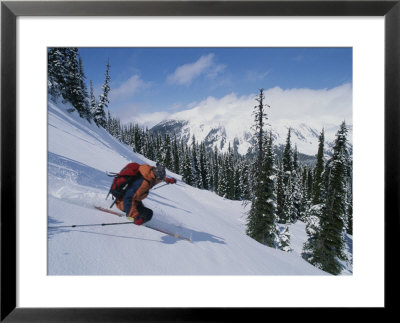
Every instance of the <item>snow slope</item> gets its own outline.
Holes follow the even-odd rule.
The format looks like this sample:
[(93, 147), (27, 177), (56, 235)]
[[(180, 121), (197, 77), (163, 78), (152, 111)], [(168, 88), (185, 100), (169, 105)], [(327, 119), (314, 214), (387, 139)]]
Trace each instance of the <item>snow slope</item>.
[(94, 209), (93, 205), (108, 207), (112, 200), (105, 200), (111, 181), (106, 175), (105, 171), (118, 171), (129, 162), (134, 162), (155, 164), (142, 156), (131, 151), (129, 147), (118, 142), (102, 129), (78, 117), (76, 113), (66, 113), (68, 107), (48, 103), (48, 275), (323, 275), (327, 274), (305, 262), (297, 252), (287, 253), (267, 247), (245, 235), (246, 208), (238, 201), (225, 200), (213, 193), (191, 187), (183, 183), (178, 175), (167, 172), (167, 175), (177, 178), (179, 182), (151, 191), (144, 204), (154, 210), (154, 216), (150, 223), (154, 226), (172, 231), (192, 238), (192, 243), (172, 237), (145, 227), (132, 224), (105, 226), (93, 226), (67, 227), (73, 225), (79, 225), (126, 222), (126, 219)]

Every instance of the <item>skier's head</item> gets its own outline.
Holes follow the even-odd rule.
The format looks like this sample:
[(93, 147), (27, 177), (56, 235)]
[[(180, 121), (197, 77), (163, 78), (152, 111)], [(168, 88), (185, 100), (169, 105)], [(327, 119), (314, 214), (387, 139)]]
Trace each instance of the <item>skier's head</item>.
[(156, 180), (160, 180), (160, 181), (164, 180), (164, 179), (166, 175), (165, 167), (162, 165), (158, 163), (157, 162), (156, 167), (153, 168), (153, 172), (156, 178)]

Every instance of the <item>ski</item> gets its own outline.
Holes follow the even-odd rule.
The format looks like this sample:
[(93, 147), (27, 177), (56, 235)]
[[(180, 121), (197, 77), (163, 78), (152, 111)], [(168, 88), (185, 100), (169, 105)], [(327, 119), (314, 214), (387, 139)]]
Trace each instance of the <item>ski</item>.
[(179, 234), (166, 231), (165, 230), (154, 227), (148, 224), (144, 224), (142, 225), (146, 227), (162, 233), (164, 233), (173, 237), (191, 242), (193, 241), (189, 238), (179, 235)]
[[(193, 241), (189, 238), (179, 235), (180, 234), (170, 232), (163, 229), (160, 229), (146, 223), (142, 225), (150, 229), (166, 234), (175, 238), (191, 242)], [(98, 206), (94, 206), (95, 209), (111, 214), (121, 217), (127, 218), (127, 219), (131, 221), (131, 218), (128, 217), (124, 214), (120, 212), (115, 211), (105, 208)]]
[(120, 217), (126, 217), (126, 215), (120, 212), (115, 211), (105, 208), (98, 206), (94, 206), (95, 209), (108, 213), (116, 215)]

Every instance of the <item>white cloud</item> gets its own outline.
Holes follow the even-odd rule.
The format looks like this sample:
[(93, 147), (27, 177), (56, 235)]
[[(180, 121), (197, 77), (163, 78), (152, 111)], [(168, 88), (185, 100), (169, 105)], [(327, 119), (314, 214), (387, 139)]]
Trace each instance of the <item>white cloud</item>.
[(114, 101), (118, 101), (126, 99), (131, 97), (137, 92), (144, 89), (149, 87), (150, 83), (142, 80), (139, 75), (136, 74), (132, 76), (129, 79), (122, 83), (119, 87), (114, 89), (112, 88), (110, 92), (110, 98), (112, 102)]
[(134, 120), (134, 122), (140, 124), (141, 126), (150, 128), (162, 121), (165, 120), (170, 119), (171, 114), (169, 112), (163, 111), (159, 111), (161, 112), (147, 113), (141, 113), (137, 115), (135, 115)]
[(207, 77), (210, 79), (213, 79), (217, 77), (226, 67), (226, 65), (221, 65), (223, 64), (217, 65), (218, 64), (213, 64), (210, 69), (209, 69), (207, 73)]
[(339, 125), (344, 120), (351, 125), (352, 121), (352, 85), (348, 83), (331, 89), (321, 89), (317, 90), (311, 89), (288, 89), (284, 90), (278, 87), (270, 89), (265, 92), (266, 102), (272, 107), (269, 110), (271, 120), (279, 120), (283, 119), (303, 121), (311, 126), (318, 127), (322, 125)]
[(251, 82), (257, 81), (261, 81), (263, 80), (269, 75), (270, 71), (261, 72), (259, 71), (253, 70), (249, 70), (246, 74), (246, 79), (249, 81), (253, 81)]
[(201, 56), (196, 62), (192, 63), (185, 64), (177, 68), (173, 74), (168, 75), (167, 82), (171, 84), (190, 85), (194, 79), (205, 73), (208, 77), (213, 78), (226, 67), (223, 65), (217, 65), (214, 61), (214, 54), (210, 54)]

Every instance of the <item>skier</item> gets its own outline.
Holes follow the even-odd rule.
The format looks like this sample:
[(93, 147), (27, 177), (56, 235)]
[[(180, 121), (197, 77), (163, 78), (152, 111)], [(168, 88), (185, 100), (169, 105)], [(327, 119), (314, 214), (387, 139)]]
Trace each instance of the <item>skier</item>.
[(163, 181), (169, 184), (176, 183), (176, 179), (166, 177), (165, 167), (157, 163), (156, 167), (145, 164), (140, 165), (138, 170), (141, 176), (140, 176), (127, 187), (123, 197), (116, 200), (115, 204), (121, 211), (125, 212), (128, 217), (131, 217), (136, 225), (141, 225), (151, 220), (153, 213), (151, 209), (144, 206), (142, 202), (148, 195), (151, 188)]

